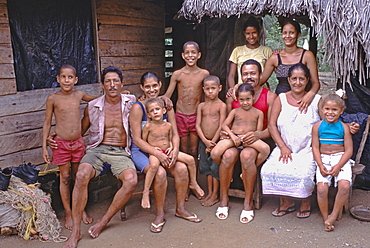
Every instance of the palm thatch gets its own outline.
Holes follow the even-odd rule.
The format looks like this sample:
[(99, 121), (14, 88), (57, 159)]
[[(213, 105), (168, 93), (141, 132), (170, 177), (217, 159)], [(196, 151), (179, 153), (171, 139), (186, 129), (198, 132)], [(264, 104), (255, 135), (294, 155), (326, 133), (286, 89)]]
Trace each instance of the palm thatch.
[[(366, 78), (369, 78), (370, 56), (370, 0), (184, 0), (183, 6), (178, 13), (179, 16), (200, 22), (204, 16), (214, 17), (218, 18), (223, 17), (238, 16), (245, 14), (263, 15), (268, 14), (279, 16), (307, 15), (317, 36), (321, 36), (325, 37), (326, 57), (336, 78), (340, 78), (344, 82), (349, 82), (351, 74), (358, 75), (361, 83), (364, 83)], [(364, 72), (365, 65), (368, 69)]]

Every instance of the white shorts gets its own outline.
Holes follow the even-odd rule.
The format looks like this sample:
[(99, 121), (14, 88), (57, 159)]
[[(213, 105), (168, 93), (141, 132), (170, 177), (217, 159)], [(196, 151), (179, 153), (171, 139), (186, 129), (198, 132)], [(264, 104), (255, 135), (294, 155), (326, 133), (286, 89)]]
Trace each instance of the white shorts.
[[(321, 154), (321, 159), (323, 164), (329, 172), (340, 160), (343, 154), (343, 152), (338, 152), (340, 153), (330, 154)], [(348, 160), (341, 169), (339, 173), (335, 178), (334, 176), (335, 183), (335, 187), (337, 187), (337, 182), (340, 180), (345, 180), (349, 181), (352, 186), (352, 170), (350, 160)], [(320, 172), (320, 169), (317, 165), (316, 176), (316, 182), (319, 183), (328, 183), (328, 186), (332, 185), (331, 184), (332, 176), (330, 175), (324, 178)]]

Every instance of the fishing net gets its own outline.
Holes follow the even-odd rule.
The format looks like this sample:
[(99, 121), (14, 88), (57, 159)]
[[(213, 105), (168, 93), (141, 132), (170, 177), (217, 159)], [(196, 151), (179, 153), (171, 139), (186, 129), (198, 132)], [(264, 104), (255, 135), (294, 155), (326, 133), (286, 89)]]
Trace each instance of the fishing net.
[(18, 235), (22, 237), (26, 240), (33, 238), (37, 238), (41, 241), (45, 241), (64, 242), (67, 238), (60, 235), (62, 227), (54, 211), (51, 206), (51, 198), (43, 191), (33, 185), (27, 185), (19, 178), (12, 176), (10, 182), (9, 189), (6, 191), (0, 191), (0, 204), (4, 203), (11, 204), (13, 208), (20, 210), (20, 215), (19, 222), (17, 227)]

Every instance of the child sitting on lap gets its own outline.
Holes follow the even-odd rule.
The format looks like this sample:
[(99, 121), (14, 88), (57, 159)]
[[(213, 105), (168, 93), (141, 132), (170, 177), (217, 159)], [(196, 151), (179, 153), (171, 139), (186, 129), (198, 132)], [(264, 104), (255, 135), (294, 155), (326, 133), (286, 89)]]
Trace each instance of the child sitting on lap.
[(256, 160), (256, 166), (261, 165), (269, 155), (270, 149), (266, 143), (260, 139), (251, 144), (243, 143), (244, 135), (250, 132), (263, 129), (263, 112), (252, 106), (255, 93), (253, 87), (249, 84), (245, 83), (240, 85), (236, 93), (241, 107), (232, 110), (222, 125), (222, 130), (227, 132), (230, 138), (231, 139), (225, 139), (218, 142), (211, 152), (211, 156), (214, 161), (219, 164), (221, 163), (221, 158), (224, 152), (229, 148), (235, 146), (241, 149), (245, 147), (253, 147), (258, 153)]
[[(163, 115), (165, 114), (166, 110), (164, 106), (164, 102), (158, 98), (150, 98), (145, 105), (148, 117), (150, 118), (150, 122), (146, 123), (143, 128), (142, 139), (155, 148), (162, 151), (168, 155), (169, 155), (172, 150), (172, 127), (171, 123), (163, 121)], [(149, 169), (146, 174), (144, 185), (143, 195), (141, 204), (143, 208), (150, 208), (149, 194), (149, 190), (159, 166), (160, 162), (155, 156), (151, 155), (149, 157)], [(196, 180), (196, 166), (194, 158), (191, 156), (180, 151), (176, 160), (187, 164), (190, 176), (190, 180), (189, 187), (197, 192), (200, 196), (204, 197), (204, 191), (201, 189)]]

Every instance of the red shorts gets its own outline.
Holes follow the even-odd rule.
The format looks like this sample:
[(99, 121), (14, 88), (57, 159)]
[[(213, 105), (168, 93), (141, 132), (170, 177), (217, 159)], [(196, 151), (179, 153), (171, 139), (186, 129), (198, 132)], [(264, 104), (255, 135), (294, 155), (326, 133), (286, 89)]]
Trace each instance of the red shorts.
[(189, 115), (184, 114), (177, 112), (175, 114), (178, 131), (179, 136), (180, 138), (183, 137), (190, 135), (190, 132), (194, 132), (195, 135), (197, 135), (196, 130), (196, 121), (197, 113)]
[(54, 140), (55, 140), (59, 149), (53, 149), (53, 156), (52, 163), (55, 165), (63, 165), (69, 162), (80, 162), (85, 153), (85, 146), (81, 135), (77, 140), (71, 141), (67, 141), (57, 137), (56, 136)]

